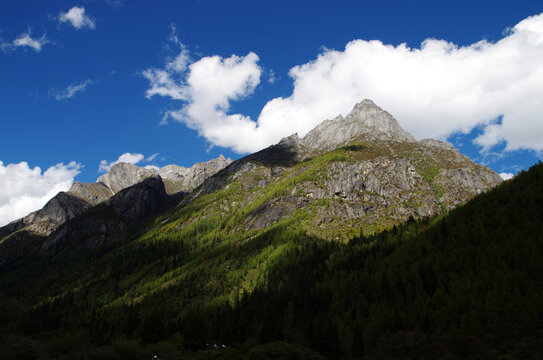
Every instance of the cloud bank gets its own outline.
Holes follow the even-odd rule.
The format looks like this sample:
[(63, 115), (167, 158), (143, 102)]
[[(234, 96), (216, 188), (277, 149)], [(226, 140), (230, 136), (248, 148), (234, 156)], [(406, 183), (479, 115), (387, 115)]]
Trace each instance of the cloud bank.
[(258, 64), (259, 57), (254, 53), (226, 58), (210, 56), (191, 62), (187, 49), (182, 47), (177, 58), (171, 61), (162, 69), (154, 68), (146, 70), (143, 74), (151, 83), (146, 96), (164, 96), (183, 102), (181, 107), (166, 114), (165, 119), (174, 119), (197, 131), (213, 145), (228, 147), (239, 153), (252, 152), (277, 142), (281, 138), (296, 132), (302, 136), (322, 121), (350, 111), (354, 104), (365, 98), (370, 98), (397, 118), (402, 127), (419, 139), (429, 137), (443, 139), (456, 132), (466, 133), (480, 125), (485, 130), (475, 141), (484, 151), (505, 142), (507, 150), (524, 149), (543, 150), (543, 35), (543, 13), (525, 19), (510, 29), (499, 41), (492, 43), (485, 40), (466, 46), (459, 46), (446, 40), (426, 39), (419, 48), (411, 48), (404, 44), (396, 46), (384, 44), (380, 41), (355, 40), (348, 43), (343, 51), (325, 50), (312, 61), (292, 68), (289, 72), (294, 88), (291, 96), (272, 99), (265, 105), (256, 121), (242, 114), (229, 114), (230, 102), (248, 97), (260, 82), (261, 68)]
[(95, 24), (93, 20), (85, 14), (85, 8), (81, 7), (73, 6), (69, 11), (65, 12), (61, 12), (59, 15), (59, 20), (61, 23), (65, 23), (69, 22), (72, 26), (78, 30), (87, 28), (88, 29), (95, 29)]
[(39, 167), (30, 168), (27, 162), (6, 165), (0, 160), (0, 226), (6, 225), (9, 222), (27, 215), (31, 212), (41, 208), (54, 196), (61, 191), (67, 191), (74, 181), (74, 177), (80, 173), (81, 165), (75, 162), (71, 162), (67, 165), (60, 163), (47, 169), (43, 173)]
[[(119, 156), (120, 157), (116, 160), (109, 162), (106, 160), (101, 160), (99, 167), (99, 172), (105, 172), (109, 171), (112, 166), (122, 162), (126, 163), (135, 164), (142, 162), (142, 161), (149, 162), (153, 161), (158, 155), (158, 153), (153, 154), (147, 157), (142, 154), (138, 153), (131, 153), (127, 152)], [(157, 167), (150, 165), (145, 166), (147, 167), (155, 168)]]

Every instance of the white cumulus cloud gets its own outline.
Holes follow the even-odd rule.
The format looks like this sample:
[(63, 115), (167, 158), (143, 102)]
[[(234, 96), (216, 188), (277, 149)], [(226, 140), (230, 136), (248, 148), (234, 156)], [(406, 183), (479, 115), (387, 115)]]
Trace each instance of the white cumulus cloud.
[(75, 6), (66, 12), (61, 12), (59, 15), (59, 21), (62, 23), (70, 22), (72, 26), (78, 30), (86, 28), (91, 29), (95, 29), (95, 24), (93, 20), (85, 14), (85, 7), (80, 7)]
[(402, 127), (418, 138), (429, 137), (443, 139), (456, 132), (466, 133), (480, 125), (485, 131), (475, 140), (485, 151), (504, 141), (507, 150), (524, 149), (543, 151), (543, 13), (523, 20), (513, 27), (497, 43), (484, 40), (463, 47), (445, 40), (427, 39), (416, 49), (403, 44), (396, 46), (384, 44), (380, 41), (355, 40), (348, 43), (343, 51), (325, 49), (313, 61), (293, 67), (289, 72), (294, 86), (291, 96), (271, 99), (264, 107), (256, 120), (242, 114), (229, 114), (231, 101), (243, 99), (252, 93), (260, 81), (261, 70), (256, 54), (228, 57), (210, 56), (191, 62), (186, 49), (181, 47), (179, 66), (172, 61), (162, 69), (152, 68), (142, 74), (151, 82), (146, 96), (166, 96), (182, 102), (180, 109), (168, 112), (165, 118), (172, 118), (196, 130), (212, 144), (231, 148), (240, 153), (256, 151), (296, 132), (302, 136), (322, 121), (350, 111), (354, 104), (365, 98), (370, 98), (397, 118)]
[(75, 162), (71, 162), (67, 164), (60, 163), (50, 167), (42, 173), (41, 167), (30, 168), (27, 162), (14, 163), (5, 165), (0, 160), (0, 226), (5, 225), (11, 221), (15, 220), (43, 207), (45, 203), (61, 191), (67, 191), (74, 181), (74, 177), (80, 173), (81, 165)]
[(504, 180), (508, 180), (513, 178), (514, 176), (514, 174), (513, 173), (509, 173), (503, 172), (499, 174), (502, 178)]
[(74, 83), (70, 85), (66, 88), (61, 90), (57, 89), (50, 89), (49, 94), (55, 98), (58, 101), (69, 99), (75, 96), (79, 92), (84, 92), (88, 85), (94, 83), (89, 79), (88, 79), (80, 83)]
[[(121, 162), (133, 164), (137, 164), (141, 162), (150, 162), (156, 159), (159, 153), (155, 153), (147, 157), (142, 154), (138, 153), (134, 153), (126, 152), (118, 157), (118, 159), (110, 162), (106, 160), (101, 160), (99, 167), (99, 172), (105, 172), (109, 171), (112, 166)], [(146, 168), (157, 168), (156, 166), (152, 165), (147, 165)]]
[[(168, 63), (165, 70), (155, 69), (146, 70), (143, 74), (151, 83), (151, 88), (147, 90), (147, 96), (161, 95), (188, 102), (180, 111), (170, 111), (167, 115), (185, 124), (189, 127), (196, 130), (213, 144), (226, 147), (230, 147), (240, 152), (247, 151), (244, 142), (248, 137), (256, 135), (261, 136), (257, 130), (255, 122), (248, 117), (240, 114), (227, 115), (232, 100), (237, 100), (245, 97), (252, 93), (260, 81), (261, 70), (257, 63), (259, 59), (253, 52), (241, 57), (234, 55), (227, 58), (216, 56), (205, 57), (191, 64), (185, 69), (176, 65), (177, 58)], [(187, 75), (183, 78), (175, 77), (180, 75)]]

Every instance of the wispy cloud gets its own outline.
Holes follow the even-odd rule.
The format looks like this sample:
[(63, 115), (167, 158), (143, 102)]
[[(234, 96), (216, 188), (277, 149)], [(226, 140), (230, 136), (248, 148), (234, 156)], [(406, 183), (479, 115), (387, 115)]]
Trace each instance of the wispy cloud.
[(85, 15), (85, 7), (80, 7), (75, 6), (66, 12), (61, 12), (59, 15), (59, 22), (64, 23), (70, 22), (72, 26), (78, 30), (86, 28), (89, 29), (95, 29), (95, 23), (89, 16)]
[(103, 0), (105, 4), (116, 10), (117, 10), (125, 6), (126, 5), (124, 0)]
[(13, 51), (17, 48), (21, 47), (23, 48), (27, 47), (32, 49), (37, 52), (41, 51), (43, 46), (52, 42), (46, 38), (46, 32), (41, 37), (37, 38), (33, 38), (30, 29), (26, 32), (21, 34), (17, 37), (11, 42), (6, 42), (0, 39), (0, 49), (5, 52)]
[(80, 83), (74, 83), (68, 86), (67, 88), (59, 90), (54, 88), (50, 89), (49, 94), (53, 97), (58, 101), (69, 99), (75, 96), (79, 92), (84, 92), (88, 85), (93, 84), (93, 80), (88, 79)]
[(278, 80), (274, 71), (270, 69), (267, 73), (268, 79), (267, 78), (268, 83), (273, 84)]

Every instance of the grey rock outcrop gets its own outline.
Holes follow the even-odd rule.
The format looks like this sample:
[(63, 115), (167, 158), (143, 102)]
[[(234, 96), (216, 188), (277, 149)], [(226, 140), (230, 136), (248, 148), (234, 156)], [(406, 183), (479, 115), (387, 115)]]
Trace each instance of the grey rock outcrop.
[(208, 178), (231, 163), (232, 159), (227, 159), (221, 154), (218, 158), (195, 164), (189, 168), (172, 164), (164, 166), (158, 171), (151, 168), (144, 168), (128, 163), (120, 163), (113, 165), (108, 172), (97, 179), (97, 183), (102, 183), (112, 191), (111, 195), (136, 184), (150, 177), (159, 175), (165, 184), (167, 193), (172, 194), (180, 192), (189, 192), (203, 183)]
[(98, 183), (103, 183), (115, 193), (140, 182), (145, 179), (152, 176), (157, 175), (157, 170), (144, 168), (128, 163), (119, 163), (112, 166), (108, 172), (97, 179)]
[(91, 204), (77, 196), (69, 192), (61, 192), (46, 203), (43, 208), (30, 214), (25, 217), (10, 223), (0, 229), (0, 265), (11, 257), (23, 255), (40, 247), (39, 243), (67, 221), (74, 218), (92, 206)]
[(96, 205), (110, 198), (114, 193), (108, 186), (101, 182), (93, 183), (86, 183), (74, 182), (68, 192), (78, 197), (92, 205)]
[(66, 221), (78, 215), (92, 205), (69, 192), (61, 192), (46, 203), (43, 208), (20, 219), (12, 222), (0, 229), (0, 238), (7, 236), (11, 233), (24, 229), (41, 236), (47, 236), (59, 226)]
[(109, 199), (108, 204), (113, 208), (116, 215), (128, 221), (135, 221), (147, 217), (164, 205), (168, 198), (164, 185), (160, 177), (158, 175), (148, 178), (128, 188), (124, 189)]
[(41, 247), (41, 252), (46, 253), (57, 244), (73, 242), (78, 242), (89, 248), (117, 242), (125, 238), (130, 224), (153, 215), (159, 210), (167, 206), (170, 198), (166, 192), (163, 182), (159, 176), (155, 175), (144, 180), (132, 186), (122, 190), (100, 205), (102, 207), (96, 213), (84, 214), (78, 218), (66, 223), (50, 236), (46, 238)]
[(0, 228), (0, 240), (17, 231), (22, 229), (32, 223), (36, 217), (38, 211), (35, 211), (22, 218), (15, 220)]
[(0, 240), (12, 233), (23, 229), (40, 236), (48, 236), (57, 228), (66, 221), (72, 219), (91, 207), (100, 203), (110, 198), (114, 193), (102, 183), (85, 183), (75, 182), (72, 186), (69, 191), (59, 193), (49, 200), (43, 208), (28, 215), (18, 220), (12, 222), (0, 229)]
[(159, 174), (163, 180), (167, 180), (175, 182), (184, 182), (185, 178), (189, 173), (190, 169), (185, 167), (176, 165), (175, 164), (171, 164), (165, 166), (160, 169)]
[(165, 184), (167, 192), (171, 194), (176, 193), (181, 191), (188, 192), (199, 186), (207, 179), (233, 162), (230, 158), (226, 159), (222, 154), (215, 159), (210, 160), (206, 162), (197, 163), (189, 168), (176, 165), (168, 165), (159, 170), (159, 174)]
[(423, 139), (419, 141), (420, 144), (424, 146), (430, 147), (434, 147), (446, 150), (454, 150), (453, 146), (447, 143), (438, 140), (427, 138), (429, 139)]
[(355, 105), (352, 111), (345, 117), (340, 115), (332, 120), (325, 120), (307, 134), (303, 139), (304, 143), (311, 148), (326, 152), (345, 145), (358, 139), (363, 139), (370, 142), (385, 141), (416, 142), (416, 141), (410, 134), (403, 130), (395, 119), (387, 112), (383, 110), (371, 101), (366, 99)]

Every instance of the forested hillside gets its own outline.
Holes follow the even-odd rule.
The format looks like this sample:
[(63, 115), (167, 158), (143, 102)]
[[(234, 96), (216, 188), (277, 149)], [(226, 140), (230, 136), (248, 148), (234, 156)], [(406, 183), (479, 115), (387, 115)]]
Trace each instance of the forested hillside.
[[(66, 359), (78, 354), (83, 358), (136, 358), (149, 351), (160, 351), (163, 358), (242, 358), (248, 354), (263, 358), (282, 353), (297, 353), (298, 358), (331, 358), (464, 358), (469, 357), (500, 358), (536, 358), (543, 354), (543, 276), (543, 176), (543, 164), (538, 164), (509, 181), (439, 218), (415, 220), (371, 236), (355, 236), (348, 243), (318, 240), (297, 227), (302, 219), (295, 216), (283, 220), (241, 245), (236, 244), (235, 236), (222, 242), (212, 236), (197, 237), (203, 230), (184, 227), (196, 241), (137, 241), (112, 248), (73, 250), (35, 261), (23, 268), (14, 264), (1, 270), (1, 320), (4, 358), (46, 356)], [(197, 246), (201, 250), (198, 257), (190, 257)]]

